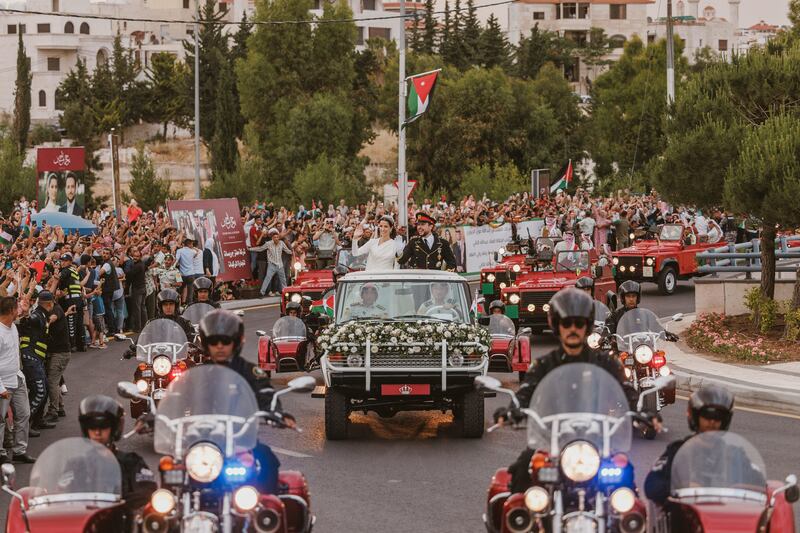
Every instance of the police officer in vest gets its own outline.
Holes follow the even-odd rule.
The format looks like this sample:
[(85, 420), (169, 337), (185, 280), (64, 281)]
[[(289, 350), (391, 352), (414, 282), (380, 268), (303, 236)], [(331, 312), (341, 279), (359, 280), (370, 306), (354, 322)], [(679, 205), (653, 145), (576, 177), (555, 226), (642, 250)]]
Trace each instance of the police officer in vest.
[(449, 243), (439, 238), (435, 231), (436, 220), (429, 214), (421, 212), (416, 215), (416, 227), (417, 235), (409, 240), (404, 249), (403, 254), (397, 261), (406, 268), (444, 270), (454, 272), (456, 268), (456, 261)]
[(55, 304), (54, 295), (48, 291), (41, 291), (38, 297), (37, 306), (29, 312), (29, 316), (22, 318), (19, 325), (20, 335), (20, 350), (23, 370), (29, 391), (29, 396), (31, 419), (31, 426), (34, 430), (55, 428), (55, 423), (43, 421), (43, 416), (48, 396), (45, 363), (48, 347), (47, 340), (50, 324), (58, 318), (52, 311)]
[(82, 285), (78, 268), (74, 265), (72, 254), (66, 253), (61, 256), (61, 269), (58, 286), (58, 293), (61, 307), (66, 310), (75, 305), (75, 312), (67, 316), (70, 340), (71, 351), (85, 351), (85, 336), (83, 320), (83, 312), (84, 306)]

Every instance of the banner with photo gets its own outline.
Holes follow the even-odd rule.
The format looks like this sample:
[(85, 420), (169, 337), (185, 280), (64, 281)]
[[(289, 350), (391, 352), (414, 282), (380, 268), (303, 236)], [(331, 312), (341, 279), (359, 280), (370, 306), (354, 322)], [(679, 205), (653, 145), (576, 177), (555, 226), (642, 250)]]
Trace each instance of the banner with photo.
[[(476, 226), (462, 226), (465, 245), (465, 271), (472, 273), (478, 272), (483, 268), (495, 265), (494, 254), (498, 249), (507, 245), (512, 240), (512, 231), (510, 222), (494, 227), (490, 225)], [(544, 224), (542, 219), (533, 219), (517, 223), (517, 232), (520, 239), (527, 239), (529, 232), (532, 237), (536, 238)]]
[(38, 211), (42, 213), (53, 213), (58, 212), (84, 217), (85, 201), (84, 176), (85, 170), (85, 151), (83, 147), (59, 147), (57, 148), (37, 148), (37, 181)]
[(189, 200), (167, 201), (167, 208), (174, 226), (186, 236), (196, 240), (198, 247), (204, 250), (208, 249), (213, 254), (214, 262), (218, 267), (217, 281), (233, 281), (252, 278), (250, 256), (245, 243), (245, 236), (241, 219), (238, 199)]

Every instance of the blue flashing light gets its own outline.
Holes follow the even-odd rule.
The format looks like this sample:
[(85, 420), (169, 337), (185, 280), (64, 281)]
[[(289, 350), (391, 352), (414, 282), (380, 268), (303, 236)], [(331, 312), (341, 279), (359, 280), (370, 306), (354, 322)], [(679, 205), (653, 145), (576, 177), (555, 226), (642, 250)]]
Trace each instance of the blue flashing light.
[(605, 460), (601, 463), (598, 475), (598, 483), (602, 485), (616, 485), (622, 483), (626, 475), (627, 471), (627, 467), (619, 467), (610, 460)]
[(227, 481), (240, 481), (247, 476), (248, 470), (245, 466), (239, 465), (231, 465), (225, 467), (224, 475)]

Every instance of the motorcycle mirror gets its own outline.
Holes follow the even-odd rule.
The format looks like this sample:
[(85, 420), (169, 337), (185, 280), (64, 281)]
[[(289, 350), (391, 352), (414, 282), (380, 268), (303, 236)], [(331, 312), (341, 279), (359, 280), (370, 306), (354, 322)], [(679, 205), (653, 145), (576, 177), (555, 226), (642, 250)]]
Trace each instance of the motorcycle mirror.
[(797, 502), (800, 498), (800, 488), (797, 484), (797, 476), (793, 474), (786, 477), (786, 481), (787, 485), (792, 485), (786, 488), (785, 497), (786, 501), (792, 504)]
[(117, 394), (121, 397), (128, 399), (145, 399), (146, 397), (140, 394), (137, 387), (134, 383), (125, 381), (120, 381), (117, 385)]
[(266, 331), (264, 330), (256, 330), (256, 335), (259, 337), (263, 337), (267, 335)]
[(12, 488), (15, 482), (16, 472), (14, 465), (10, 463), (4, 463), (1, 470), (2, 474), (2, 484)]
[(290, 389), (294, 392), (308, 392), (313, 391), (316, 386), (316, 381), (314, 377), (310, 376), (302, 376), (292, 380), (287, 384), (289, 389)]
[(502, 383), (498, 380), (490, 376), (477, 376), (474, 381), (475, 387), (478, 389), (483, 389), (496, 390), (502, 388)]
[(121, 333), (117, 333), (112, 336), (118, 341), (123, 341), (127, 340), (131, 342), (133, 342), (132, 339), (130, 339), (123, 334)]
[(682, 313), (678, 313), (672, 316), (672, 321), (673, 321), (677, 322), (682, 320), (684, 316), (684, 314)]
[(235, 316), (244, 317), (245, 313), (244, 310), (236, 310), (234, 313), (237, 315)]
[(676, 377), (671, 375), (669, 376), (660, 376), (654, 380), (654, 388), (660, 390), (668, 388), (674, 387), (676, 383)]

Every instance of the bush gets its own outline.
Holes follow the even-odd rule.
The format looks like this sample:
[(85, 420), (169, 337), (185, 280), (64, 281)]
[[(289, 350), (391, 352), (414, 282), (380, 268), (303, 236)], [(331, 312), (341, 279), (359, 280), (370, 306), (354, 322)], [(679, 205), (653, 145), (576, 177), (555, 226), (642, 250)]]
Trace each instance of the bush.
[(760, 287), (754, 287), (746, 293), (745, 300), (745, 305), (750, 312), (750, 318), (753, 323), (762, 333), (766, 333), (773, 328), (776, 324), (780, 309), (778, 302), (762, 295)]
[(34, 147), (41, 145), (47, 142), (57, 142), (61, 140), (61, 136), (58, 130), (55, 126), (42, 124), (37, 124), (32, 129), (29, 135), (29, 144)]
[(800, 340), (800, 308), (796, 309), (790, 309), (788, 305), (784, 316), (785, 328), (784, 338), (787, 340), (794, 341)]
[(156, 171), (151, 157), (145, 150), (144, 144), (139, 144), (131, 162), (131, 171), (130, 195), (137, 200), (142, 210), (147, 211), (151, 210), (155, 211), (159, 206), (163, 206), (167, 200), (181, 198), (181, 193), (171, 191), (171, 183), (167, 176), (159, 176)]
[(471, 166), (463, 178), (459, 190), (459, 196), (467, 196), (471, 194), (478, 200), (484, 196), (499, 202), (504, 202), (510, 195), (529, 190), (530, 182), (517, 168), (512, 162), (507, 164), (493, 168), (486, 164)]

